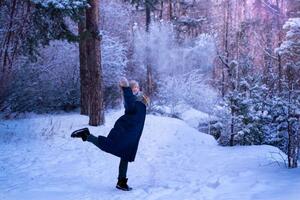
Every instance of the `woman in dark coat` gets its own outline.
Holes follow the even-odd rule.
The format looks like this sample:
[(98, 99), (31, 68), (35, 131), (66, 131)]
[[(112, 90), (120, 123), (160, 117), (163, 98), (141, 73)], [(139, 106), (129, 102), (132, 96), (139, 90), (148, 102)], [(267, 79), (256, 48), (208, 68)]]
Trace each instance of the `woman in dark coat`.
[(110, 153), (121, 158), (119, 168), (118, 182), (116, 186), (119, 189), (127, 191), (133, 189), (127, 185), (127, 180), (126, 174), (127, 172), (128, 162), (134, 162), (137, 151), (140, 138), (141, 137), (144, 125), (146, 113), (146, 107), (149, 103), (149, 99), (139, 90), (139, 86), (137, 81), (132, 80), (129, 84), (126, 78), (122, 78), (119, 84), (122, 89), (124, 98), (125, 113), (115, 122), (114, 126), (109, 133), (107, 137), (101, 136), (96, 137), (89, 132), (88, 128), (84, 128), (79, 130), (74, 131), (71, 135), (71, 137), (75, 137), (82, 138), (83, 141), (88, 141), (94, 144), (102, 150), (108, 153)]

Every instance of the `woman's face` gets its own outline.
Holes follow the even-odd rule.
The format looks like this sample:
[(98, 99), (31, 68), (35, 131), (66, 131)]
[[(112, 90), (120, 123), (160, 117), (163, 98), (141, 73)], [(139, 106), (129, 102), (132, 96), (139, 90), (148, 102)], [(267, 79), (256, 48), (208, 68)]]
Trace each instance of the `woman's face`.
[(135, 94), (139, 92), (139, 86), (138, 85), (134, 85), (131, 89), (132, 89), (133, 94)]

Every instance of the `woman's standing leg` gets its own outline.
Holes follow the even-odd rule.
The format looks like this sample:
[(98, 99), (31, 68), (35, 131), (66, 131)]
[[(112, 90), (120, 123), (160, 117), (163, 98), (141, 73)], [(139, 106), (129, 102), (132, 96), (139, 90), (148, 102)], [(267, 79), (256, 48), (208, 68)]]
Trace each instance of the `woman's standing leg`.
[[(121, 179), (125, 179), (127, 177), (128, 161), (124, 159), (121, 158), (120, 160), (119, 167), (119, 173), (118, 177), (119, 181)], [(98, 147), (100, 148), (99, 141), (98, 143), (98, 138), (91, 134), (87, 137), (87, 141), (91, 142), (92, 143)]]
[(121, 158), (119, 166), (119, 169), (118, 182), (116, 186), (116, 188), (127, 191), (130, 191), (132, 188), (127, 185), (127, 181), (128, 179), (126, 177), (128, 165), (128, 161)]
[(125, 179), (126, 177), (128, 166), (128, 161), (125, 160), (121, 158), (120, 161), (119, 168), (119, 172), (118, 179)]

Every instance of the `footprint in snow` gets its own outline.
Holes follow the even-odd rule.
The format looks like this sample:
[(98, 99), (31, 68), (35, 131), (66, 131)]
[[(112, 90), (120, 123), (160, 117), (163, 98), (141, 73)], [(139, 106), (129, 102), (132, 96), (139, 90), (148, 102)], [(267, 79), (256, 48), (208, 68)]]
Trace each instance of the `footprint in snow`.
[(220, 184), (219, 179), (218, 180), (211, 182), (207, 183), (206, 186), (210, 188), (216, 189)]

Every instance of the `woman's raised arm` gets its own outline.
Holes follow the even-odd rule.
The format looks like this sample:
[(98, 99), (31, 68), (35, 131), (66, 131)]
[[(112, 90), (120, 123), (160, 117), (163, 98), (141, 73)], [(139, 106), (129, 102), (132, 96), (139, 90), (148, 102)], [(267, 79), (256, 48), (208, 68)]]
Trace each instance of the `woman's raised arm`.
[(122, 89), (124, 98), (124, 102), (125, 110), (126, 110), (130, 112), (134, 110), (135, 104), (135, 96), (133, 94), (132, 90), (129, 86), (129, 84), (128, 80), (124, 77), (122, 77), (120, 81), (119, 85)]
[(125, 110), (126, 110), (130, 112), (134, 110), (135, 108), (135, 96), (134, 96), (132, 91), (130, 87), (122, 87), (124, 97), (125, 105)]

